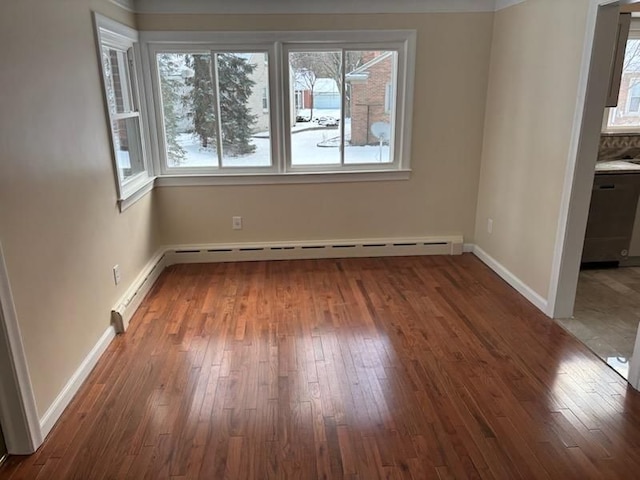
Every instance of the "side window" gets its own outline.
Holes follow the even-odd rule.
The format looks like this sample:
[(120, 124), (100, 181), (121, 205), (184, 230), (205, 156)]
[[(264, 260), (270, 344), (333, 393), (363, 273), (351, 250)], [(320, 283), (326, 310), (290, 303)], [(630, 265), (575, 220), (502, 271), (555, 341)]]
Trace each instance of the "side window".
[(123, 201), (137, 192), (141, 186), (147, 184), (149, 180), (142, 133), (141, 117), (136, 77), (134, 45), (137, 40), (137, 33), (127, 27), (100, 16), (96, 14), (96, 25), (100, 47), (100, 63), (103, 76), (104, 92), (109, 122), (113, 152), (114, 167), (117, 172), (119, 200)]

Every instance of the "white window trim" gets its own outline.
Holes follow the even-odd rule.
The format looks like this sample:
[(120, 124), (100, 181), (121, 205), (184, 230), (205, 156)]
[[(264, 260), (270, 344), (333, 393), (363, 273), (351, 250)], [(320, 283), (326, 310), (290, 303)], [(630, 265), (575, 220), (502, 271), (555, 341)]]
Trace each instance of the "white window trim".
[[(640, 125), (636, 126), (609, 126), (609, 119), (617, 107), (612, 107), (610, 108), (605, 108), (603, 123), (602, 133), (609, 134), (624, 134), (640, 133)], [(640, 40), (640, 18), (633, 17), (631, 22), (629, 34), (627, 40)], [(630, 102), (630, 98), (628, 98), (625, 106), (625, 110), (628, 111), (628, 106)]]
[[(140, 43), (146, 95), (147, 111), (156, 113), (147, 117), (155, 171), (159, 174), (156, 182), (157, 186), (283, 183), (315, 183), (341, 181), (360, 181), (409, 179), (410, 171), (413, 93), (414, 89), (416, 32), (412, 30), (370, 30), (366, 31), (218, 32), (140, 32)], [(283, 113), (293, 108), (288, 95), (288, 65), (283, 65), (286, 48), (289, 44), (299, 46), (325, 48), (338, 45), (349, 50), (372, 49), (394, 50), (398, 52), (396, 107), (394, 162), (389, 164), (352, 165), (336, 169), (336, 165), (305, 168), (288, 166), (288, 130), (289, 116)], [(164, 52), (197, 50), (218, 52), (243, 51), (267, 52), (271, 60), (269, 64), (269, 113), (271, 120), (272, 167), (226, 167), (218, 168), (196, 167), (167, 167), (166, 162), (159, 81), (155, 58), (157, 53)]]
[[(117, 190), (118, 202), (121, 213), (151, 190), (154, 184), (153, 170), (148, 160), (147, 142), (149, 127), (146, 121), (147, 115), (146, 104), (142, 78), (142, 71), (138, 32), (134, 29), (94, 12), (94, 22), (97, 45), (97, 51), (103, 89), (103, 96), (109, 132), (109, 138)], [(113, 136), (112, 122), (118, 115), (112, 115), (110, 111), (106, 96), (106, 80), (102, 57), (102, 45), (106, 45), (126, 51), (133, 47), (134, 63), (134, 71), (130, 72), (132, 100), (137, 103), (138, 112), (134, 115), (128, 114), (124, 116), (135, 116), (139, 118), (140, 146), (142, 154), (143, 170), (127, 179), (121, 178)]]

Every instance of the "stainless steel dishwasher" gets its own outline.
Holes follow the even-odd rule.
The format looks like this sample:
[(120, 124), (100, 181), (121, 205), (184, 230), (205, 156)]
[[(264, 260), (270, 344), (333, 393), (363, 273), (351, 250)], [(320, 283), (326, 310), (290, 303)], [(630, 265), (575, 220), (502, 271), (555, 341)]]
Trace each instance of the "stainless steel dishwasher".
[(640, 172), (611, 174), (607, 173), (596, 174), (594, 182), (582, 258), (582, 263), (605, 262), (618, 262), (627, 258), (629, 249), (640, 191)]

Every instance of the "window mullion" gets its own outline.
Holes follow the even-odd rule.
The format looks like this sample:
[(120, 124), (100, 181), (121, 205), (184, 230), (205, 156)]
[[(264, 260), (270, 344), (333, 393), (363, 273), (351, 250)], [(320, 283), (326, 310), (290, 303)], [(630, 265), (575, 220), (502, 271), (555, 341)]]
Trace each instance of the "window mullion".
[(219, 89), (218, 72), (218, 54), (212, 51), (210, 64), (212, 84), (214, 109), (216, 132), (216, 149), (218, 160), (218, 169), (222, 166), (223, 147), (222, 146), (222, 131), (221, 127), (222, 123), (219, 95), (220, 95)]
[(346, 142), (345, 135), (345, 120), (346, 112), (345, 108), (346, 102), (346, 51), (343, 47), (341, 50), (341, 71), (340, 75), (341, 87), (341, 107), (340, 126), (339, 124), (341, 141), (340, 144), (340, 163), (341, 167), (344, 167)]
[(296, 114), (291, 112), (295, 109), (295, 101), (293, 107), (291, 104), (291, 91), (295, 91), (295, 81), (292, 77), (292, 70), (289, 61), (289, 49), (278, 43), (277, 46), (278, 53), (277, 57), (280, 63), (276, 65), (278, 74), (280, 75), (278, 86), (279, 93), (282, 97), (279, 104), (283, 110), (279, 124), (283, 127), (278, 137), (281, 143), (280, 150), (283, 159), (280, 165), (280, 169), (285, 173), (291, 170), (292, 164), (291, 131)]

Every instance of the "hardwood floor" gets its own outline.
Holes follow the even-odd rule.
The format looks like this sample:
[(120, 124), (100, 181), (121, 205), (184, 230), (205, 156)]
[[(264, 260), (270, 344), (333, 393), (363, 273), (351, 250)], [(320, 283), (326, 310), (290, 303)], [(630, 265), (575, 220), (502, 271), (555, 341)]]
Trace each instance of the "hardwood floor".
[(0, 471), (0, 479), (202, 478), (206, 479), (343, 478), (367, 480), (376, 478), (637, 479), (640, 471), (640, 396), (591, 352), (552, 321), (545, 317), (471, 255), (458, 256), (263, 262), (173, 266), (165, 272), (139, 310), (127, 333), (116, 338), (40, 450), (31, 457), (12, 457)]
[(610, 269), (584, 270), (580, 272), (574, 314), (573, 318), (559, 320), (559, 323), (584, 343), (600, 357), (625, 378), (628, 376), (629, 361), (632, 356), (640, 318), (640, 267), (622, 267)]

